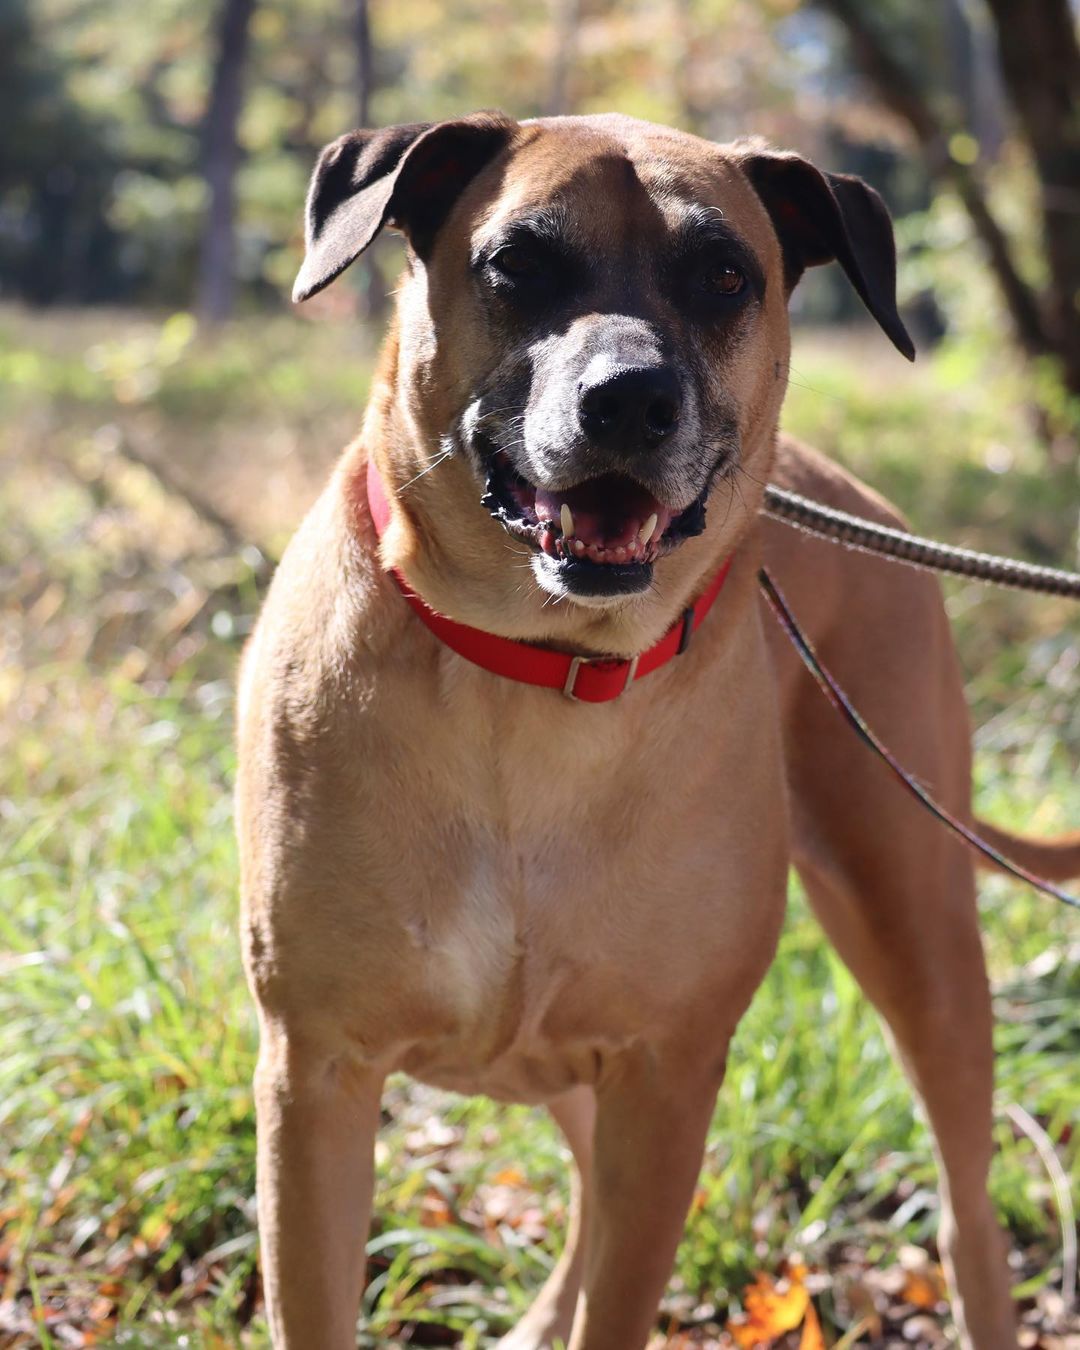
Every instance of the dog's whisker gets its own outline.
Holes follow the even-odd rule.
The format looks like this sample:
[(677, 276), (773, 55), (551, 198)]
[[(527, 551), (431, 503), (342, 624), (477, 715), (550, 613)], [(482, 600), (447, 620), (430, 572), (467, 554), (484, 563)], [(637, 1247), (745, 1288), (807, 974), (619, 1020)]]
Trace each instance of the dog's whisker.
[(726, 527), (729, 519), (735, 496), (733, 484), (729, 483), (732, 488), (727, 495), (726, 508), (723, 520), (720, 527)]
[(739, 474), (746, 478), (755, 485), (763, 488), (767, 486), (767, 482), (753, 474), (741, 464), (734, 464), (732, 481), (734, 481), (734, 474)]
[(523, 415), (527, 410), (527, 404), (511, 404), (503, 407), (485, 411), (478, 416), (477, 421), (483, 421), (489, 418), (508, 413), (516, 415)]
[(792, 372), (796, 369), (790, 366), (787, 381), (788, 385), (804, 391), (813, 393), (817, 396), (841, 404), (846, 404), (844, 397), (831, 391), (819, 388), (802, 380), (792, 378)]
[(413, 477), (397, 488), (396, 495), (400, 496), (405, 490), (453, 455), (453, 448), (440, 453), (431, 463)]

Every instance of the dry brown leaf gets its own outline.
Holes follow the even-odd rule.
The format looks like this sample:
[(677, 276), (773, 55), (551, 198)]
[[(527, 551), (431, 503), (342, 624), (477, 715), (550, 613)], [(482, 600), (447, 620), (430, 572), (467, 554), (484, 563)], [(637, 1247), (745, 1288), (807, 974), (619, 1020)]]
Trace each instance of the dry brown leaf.
[(907, 1273), (899, 1295), (902, 1300), (920, 1309), (933, 1309), (945, 1295), (944, 1283), (938, 1272), (931, 1268), (921, 1272), (912, 1271)]
[(812, 1302), (808, 1302), (799, 1345), (799, 1350), (826, 1350), (826, 1344), (819, 1318)]
[(423, 1227), (432, 1228), (437, 1228), (445, 1226), (451, 1223), (453, 1218), (452, 1211), (443, 1197), (435, 1191), (430, 1191), (424, 1197), (421, 1203), (420, 1223)]
[(493, 1184), (514, 1187), (522, 1187), (526, 1181), (525, 1175), (518, 1167), (508, 1166), (496, 1173), (492, 1179)]
[(727, 1330), (741, 1350), (750, 1350), (759, 1345), (768, 1345), (784, 1334), (799, 1327), (810, 1305), (809, 1295), (800, 1279), (785, 1281), (786, 1288), (779, 1287), (768, 1275), (760, 1273), (754, 1284), (744, 1291), (745, 1314), (728, 1320)]

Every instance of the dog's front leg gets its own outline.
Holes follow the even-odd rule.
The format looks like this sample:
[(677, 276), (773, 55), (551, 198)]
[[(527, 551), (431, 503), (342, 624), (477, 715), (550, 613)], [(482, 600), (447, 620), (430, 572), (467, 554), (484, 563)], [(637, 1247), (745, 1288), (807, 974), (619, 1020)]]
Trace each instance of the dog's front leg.
[(275, 1350), (355, 1350), (357, 1318), (364, 1279), (366, 1246), (373, 1185), (373, 1144), (379, 1121), (382, 1076), (264, 1024), (255, 1081), (258, 1134), (257, 1183), (258, 1215), (268, 1316)]
[(569, 1341), (581, 1285), (586, 1245), (586, 1193), (590, 1187), (591, 1164), (596, 1113), (595, 1093), (591, 1087), (582, 1084), (547, 1104), (549, 1110), (562, 1129), (573, 1155), (574, 1167), (571, 1184), (570, 1223), (563, 1253), (525, 1316), (498, 1344), (497, 1350), (550, 1350)]
[(722, 1073), (717, 1072), (715, 1043), (704, 1052), (701, 1065), (691, 1066), (683, 1053), (671, 1055), (643, 1049), (615, 1067), (599, 1089), (594, 1158), (587, 1205), (589, 1214), (584, 1291), (569, 1350), (640, 1350), (648, 1340), (672, 1266), (702, 1162), (705, 1139)]

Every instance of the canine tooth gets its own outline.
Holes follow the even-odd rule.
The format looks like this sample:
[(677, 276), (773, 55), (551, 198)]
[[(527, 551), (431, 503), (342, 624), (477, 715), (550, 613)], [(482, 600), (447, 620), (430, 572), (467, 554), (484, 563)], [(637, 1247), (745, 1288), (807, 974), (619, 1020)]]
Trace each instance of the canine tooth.
[(658, 522), (658, 515), (654, 512), (649, 517), (638, 533), (638, 538), (643, 545), (648, 542), (654, 531)]
[(571, 546), (576, 556), (581, 557), (585, 555), (586, 551), (586, 545), (582, 540), (578, 539), (571, 540)]
[(564, 536), (571, 536), (574, 531), (574, 524), (571, 510), (567, 504), (563, 503), (560, 509), (560, 518), (562, 529)]

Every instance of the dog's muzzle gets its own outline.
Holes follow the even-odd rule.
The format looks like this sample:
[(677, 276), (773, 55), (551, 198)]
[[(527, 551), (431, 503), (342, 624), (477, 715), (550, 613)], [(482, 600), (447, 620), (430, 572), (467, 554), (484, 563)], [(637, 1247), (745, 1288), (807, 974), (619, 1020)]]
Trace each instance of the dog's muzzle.
[(530, 483), (514, 468), (505, 452), (499, 451), (492, 461), (484, 503), (510, 531), (527, 538), (551, 558), (582, 558), (599, 566), (651, 562), (658, 556), (677, 514), (646, 488), (626, 475), (607, 474), (555, 492)]
[(651, 584), (653, 562), (685, 539), (702, 532), (705, 524), (704, 493), (682, 511), (676, 511), (633, 477), (611, 472), (554, 492), (531, 483), (514, 466), (505, 450), (497, 450), (490, 456), (483, 503), (510, 534), (525, 541), (549, 561), (569, 589), (592, 594), (635, 593)]

